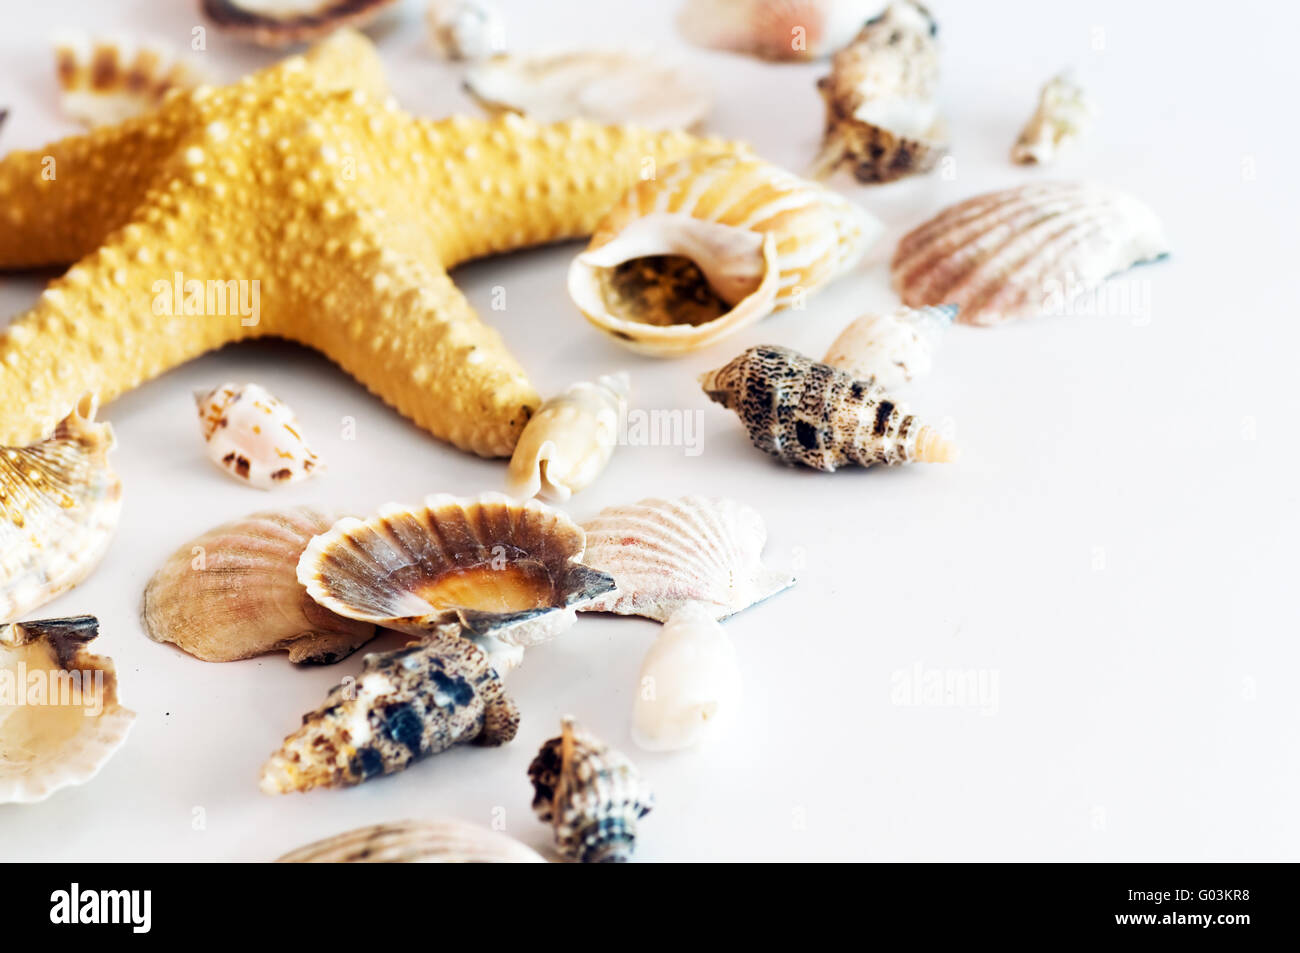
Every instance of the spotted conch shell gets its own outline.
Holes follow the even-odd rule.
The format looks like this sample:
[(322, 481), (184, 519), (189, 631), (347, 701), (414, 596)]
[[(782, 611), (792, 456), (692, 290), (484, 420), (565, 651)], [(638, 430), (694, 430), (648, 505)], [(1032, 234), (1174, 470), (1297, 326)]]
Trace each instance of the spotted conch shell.
[(545, 402), (530, 420), (520, 437), (507, 471), (507, 493), (520, 499), (539, 495), (545, 499), (563, 502), (592, 483), (608, 464), (626, 421), (630, 383), (626, 372), (602, 376), (594, 383), (583, 382), (574, 385), (560, 395)]
[(269, 489), (294, 483), (311, 476), (320, 466), (320, 460), (307, 444), (300, 425), (291, 409), (257, 384), (238, 385), (228, 383), (210, 391), (195, 391), (202, 435), (212, 462), (235, 478), (260, 489)]
[(112, 125), (143, 114), (159, 106), (168, 92), (192, 89), (204, 82), (203, 75), (164, 46), (153, 42), (139, 43), (119, 38), (93, 38), (78, 35), (56, 38), (54, 48), (62, 109), (69, 116), (90, 127)]
[(280, 857), (276, 863), (546, 863), (545, 859), (537, 852), (504, 834), (457, 820), (407, 821), (379, 824), (353, 830), (306, 845)]
[(725, 366), (702, 376), (701, 383), (710, 399), (738, 413), (756, 447), (790, 465), (798, 464), (831, 473), (842, 466), (896, 465), (911, 462), (947, 462), (955, 459), (955, 447), (934, 428), (921, 424), (881, 388), (787, 348), (767, 345), (750, 348)]
[(47, 602), (84, 580), (103, 558), (119, 520), (122, 500), (122, 483), (106, 459), (115, 442), (110, 424), (95, 422), (96, 401), (87, 394), (47, 439), (26, 447), (0, 448), (0, 620), (12, 620)]
[(885, 6), (884, 0), (691, 0), (683, 4), (678, 19), (679, 29), (688, 40), (700, 46), (754, 55), (761, 58), (780, 61), (808, 60), (826, 56), (849, 42), (865, 21), (878, 14)]
[(1045, 164), (1053, 160), (1061, 149), (1084, 137), (1097, 112), (1095, 105), (1069, 72), (1053, 77), (1041, 90), (1039, 102), (1034, 114), (1020, 134), (1011, 152), (1012, 161), (1022, 164)]
[(674, 356), (712, 344), (778, 309), (792, 305), (856, 264), (883, 228), (869, 213), (833, 192), (758, 159), (730, 154), (699, 154), (665, 167), (632, 188), (600, 223), (586, 251), (571, 263), (568, 280), (569, 294), (590, 322), (632, 350), (659, 356)]
[(638, 823), (654, 807), (654, 797), (629, 759), (580, 728), (571, 716), (563, 718), (561, 735), (544, 743), (528, 770), (534, 789), (533, 808), (540, 820), (551, 824), (558, 852), (567, 859), (585, 863), (607, 863), (628, 862), (634, 853)]
[(844, 329), (829, 350), (823, 362), (846, 372), (856, 379), (873, 382), (888, 391), (892, 391), (930, 372), (933, 352), (944, 331), (952, 324), (958, 309), (954, 306), (915, 309), (904, 307), (888, 314), (867, 314), (857, 319)]
[(1160, 220), (1146, 205), (1125, 193), (1090, 183), (1046, 182), (980, 195), (948, 208), (901, 238), (892, 262), (892, 280), (904, 303), (912, 307), (951, 304), (959, 306), (958, 322), (979, 325), (992, 325), (1045, 313), (1066, 313), (1074, 299), (1136, 264), (1164, 257), (1169, 248)]

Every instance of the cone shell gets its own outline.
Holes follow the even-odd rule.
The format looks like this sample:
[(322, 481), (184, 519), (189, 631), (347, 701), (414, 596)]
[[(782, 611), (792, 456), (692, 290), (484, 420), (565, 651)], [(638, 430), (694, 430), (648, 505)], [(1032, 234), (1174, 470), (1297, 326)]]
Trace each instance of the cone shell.
[(344, 26), (362, 27), (397, 0), (320, 0), (278, 4), (255, 0), (201, 0), (203, 13), (219, 28), (261, 46), (276, 47), (316, 40)]
[(701, 377), (704, 390), (712, 400), (738, 413), (756, 447), (790, 465), (802, 465), (830, 473), (843, 466), (896, 465), (909, 462), (949, 462), (956, 451), (935, 429), (921, 424), (879, 387), (786, 348), (766, 345), (751, 348), (728, 364)]
[(551, 824), (558, 852), (567, 859), (585, 863), (628, 862), (634, 853), (638, 823), (654, 807), (654, 797), (629, 759), (578, 727), (572, 716), (563, 718), (561, 735), (546, 742), (528, 769), (534, 788), (533, 808), (540, 820)]
[(590, 322), (633, 350), (659, 356), (673, 356), (707, 346), (814, 291), (858, 262), (883, 227), (862, 209), (829, 190), (755, 158), (730, 154), (700, 154), (667, 166), (632, 188), (601, 222), (588, 247), (571, 265), (568, 284), (571, 297)]
[(890, 392), (930, 372), (932, 355), (943, 333), (952, 323), (958, 310), (954, 305), (922, 309), (902, 308), (888, 314), (868, 314), (857, 319), (844, 329), (828, 351), (823, 362), (846, 372), (856, 379), (871, 382)]
[(278, 863), (545, 863), (544, 858), (533, 850), (506, 835), (464, 822), (452, 820), (410, 821), (381, 824), (361, 828), (315, 842), (286, 854), (278, 859)]
[(247, 658), (275, 651), (287, 651), (292, 662), (330, 663), (344, 658), (376, 635), (374, 624), (346, 618), (317, 605), (297, 578), (297, 562), (313, 536), (326, 532), (343, 514), (303, 506), (280, 511), (260, 512), (218, 527), (181, 546), (154, 575), (144, 593), (142, 616), (148, 636), (158, 642), (169, 642), (201, 660), (221, 662)]
[(1094, 184), (1065, 182), (1037, 184), (981, 195), (952, 206), (901, 239), (892, 263), (893, 284), (905, 303), (913, 307), (944, 304), (959, 305), (959, 322), (986, 325), (1067, 309), (1073, 299), (1135, 264), (1164, 257), (1169, 250), (1160, 221), (1148, 207), (1127, 194)]
[(92, 38), (84, 36), (70, 36), (55, 40), (54, 49), (62, 109), (68, 116), (91, 127), (116, 124), (148, 112), (160, 105), (167, 94), (174, 90), (190, 90), (201, 84), (203, 77), (195, 68), (179, 59), (162, 44), (139, 43), (119, 38)]
[(320, 462), (305, 440), (302, 428), (292, 410), (259, 385), (227, 383), (210, 391), (195, 393), (201, 431), (209, 457), (215, 465), (234, 478), (256, 488), (265, 489), (288, 485), (307, 478), (319, 470)]
[(1072, 144), (1084, 136), (1091, 125), (1096, 114), (1096, 107), (1081, 86), (1066, 72), (1051, 79), (1041, 91), (1038, 105), (1033, 115), (1019, 136), (1011, 152), (1012, 161), (1021, 164), (1047, 164), (1055, 159), (1060, 150)]
[(111, 426), (94, 422), (96, 402), (86, 395), (46, 440), (23, 448), (0, 448), (0, 620), (12, 620), (46, 603), (84, 580), (103, 558), (120, 517), (122, 485), (106, 458), (115, 444)]
[(583, 610), (639, 615), (663, 622), (684, 605), (699, 602), (713, 619), (725, 618), (793, 585), (793, 575), (764, 567), (760, 556), (766, 541), (766, 529), (761, 516), (752, 508), (733, 500), (688, 496), (676, 500), (648, 499), (635, 504), (609, 507), (584, 525), (588, 540), (587, 563), (613, 575), (618, 589)]
[(92, 654), (84, 647), (98, 635), (98, 621), (92, 616), (0, 625), (0, 803), (41, 801), (59, 789), (88, 782), (125, 741), (135, 714), (120, 704), (113, 660)]
[(880, 12), (885, 5), (884, 0), (692, 0), (682, 6), (678, 19), (679, 28), (687, 39), (701, 46), (757, 56), (761, 58), (780, 61), (808, 60), (825, 56), (847, 44), (866, 21)]

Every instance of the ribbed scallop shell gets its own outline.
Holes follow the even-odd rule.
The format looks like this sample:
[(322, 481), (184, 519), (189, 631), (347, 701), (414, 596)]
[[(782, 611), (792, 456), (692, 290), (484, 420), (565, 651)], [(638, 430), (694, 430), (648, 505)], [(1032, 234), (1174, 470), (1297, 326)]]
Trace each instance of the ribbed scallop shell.
[(69, 116), (91, 127), (116, 124), (155, 109), (170, 91), (194, 89), (203, 81), (200, 73), (161, 44), (135, 42), (121, 38), (93, 38), (77, 35), (55, 39), (54, 50), (63, 111)]
[(679, 29), (688, 40), (701, 46), (754, 55), (765, 59), (791, 61), (812, 59), (828, 55), (850, 41), (864, 22), (879, 13), (885, 5), (884, 0), (691, 0), (682, 6), (678, 19)]
[(896, 465), (911, 462), (949, 462), (956, 451), (935, 429), (921, 424), (879, 387), (786, 348), (766, 345), (751, 348), (725, 366), (702, 376), (702, 387), (712, 400), (738, 413), (756, 447), (790, 465), (804, 465), (830, 473), (843, 466)]
[(977, 196), (949, 208), (903, 237), (892, 260), (893, 284), (905, 303), (911, 306), (958, 304), (961, 323), (989, 325), (1067, 308), (1072, 299), (1136, 264), (1166, 256), (1169, 248), (1160, 222), (1148, 207), (1127, 194), (1089, 183), (1057, 182), (1030, 185)]
[(279, 857), (277, 863), (546, 863), (545, 859), (532, 849), (501, 833), (456, 820), (408, 821), (379, 824), (350, 831), (306, 845)]
[(84, 580), (103, 558), (119, 520), (122, 498), (122, 484), (106, 457), (115, 444), (111, 425), (93, 422), (97, 403), (88, 394), (47, 439), (24, 448), (0, 448), (0, 620), (12, 620), (44, 604)]
[(269, 489), (294, 483), (307, 478), (318, 471), (321, 462), (305, 441), (302, 428), (292, 410), (259, 385), (227, 383), (210, 391), (195, 393), (201, 430), (209, 457), (215, 465), (236, 479), (260, 489)]
[(59, 789), (88, 782), (125, 741), (135, 714), (122, 706), (118, 698), (116, 673), (111, 659), (89, 653), (84, 647), (98, 635), (98, 621), (92, 616), (0, 625), (0, 803), (41, 801)]
[(654, 797), (629, 759), (578, 727), (572, 716), (563, 718), (561, 735), (544, 743), (528, 770), (534, 789), (533, 809), (541, 821), (551, 823), (557, 849), (564, 858), (584, 863), (628, 862), (633, 856), (639, 820), (654, 807)]
[(1096, 106), (1081, 87), (1068, 72), (1054, 77), (1041, 90), (1038, 106), (1012, 148), (1011, 157), (1014, 162), (1022, 164), (1045, 164), (1053, 160), (1060, 150), (1067, 147), (1085, 135), (1096, 114)]
[(583, 525), (587, 535), (587, 563), (614, 576), (618, 590), (590, 604), (582, 610), (640, 615), (663, 622), (686, 603), (702, 603), (714, 619), (726, 618), (794, 584), (793, 575), (763, 566), (761, 555), (767, 532), (761, 516), (752, 508), (733, 500), (688, 496), (675, 500), (647, 499), (635, 504), (609, 507)]
[(148, 636), (158, 642), (169, 642), (204, 661), (229, 661), (285, 650), (293, 662), (329, 663), (344, 658), (376, 635), (375, 625), (337, 615), (314, 602), (297, 578), (297, 563), (313, 536), (326, 532), (343, 514), (307, 506), (259, 513), (217, 527), (178, 548), (152, 578), (144, 592), (142, 616)]
[(864, 210), (831, 191), (751, 156), (698, 154), (663, 168), (631, 189), (600, 223), (586, 251), (575, 259), (569, 271), (569, 294), (590, 322), (633, 350), (660, 356), (677, 355), (709, 345), (772, 312), (801, 300), (858, 262), (883, 227)]
[(856, 379), (872, 382), (890, 392), (930, 372), (932, 355), (943, 333), (952, 323), (958, 310), (955, 306), (915, 309), (904, 307), (888, 314), (868, 314), (857, 319), (844, 329), (827, 352), (823, 362), (846, 372)]

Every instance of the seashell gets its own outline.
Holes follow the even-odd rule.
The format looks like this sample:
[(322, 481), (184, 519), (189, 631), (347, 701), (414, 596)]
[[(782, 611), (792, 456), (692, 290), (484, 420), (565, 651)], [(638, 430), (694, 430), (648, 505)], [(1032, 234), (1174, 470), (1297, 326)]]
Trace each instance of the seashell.
[(678, 18), (679, 29), (689, 41), (704, 47), (749, 54), (772, 60), (807, 60), (826, 56), (848, 43), (857, 33), (864, 22), (879, 14), (886, 4), (883, 0), (692, 0), (683, 6)]
[(0, 625), (0, 804), (40, 802), (61, 788), (89, 782), (124, 742), (136, 714), (120, 705), (113, 660), (87, 652), (86, 645), (98, 635), (98, 622), (92, 615)]
[(360, 675), (335, 686), (321, 707), (303, 717), (303, 723), (264, 766), (260, 786), (268, 794), (304, 791), (317, 787), (355, 785), (377, 775), (399, 772), (413, 762), (465, 742), (494, 747), (514, 739), (520, 714), (482, 650), (447, 627), (428, 636), (424, 644), (413, 643), (397, 651), (367, 654)]
[(90, 127), (112, 125), (143, 114), (159, 106), (170, 91), (196, 89), (203, 81), (202, 74), (163, 45), (152, 42), (140, 43), (118, 38), (94, 38), (76, 35), (55, 39), (54, 49), (62, 110), (70, 117)]
[(833, 56), (831, 73), (817, 83), (827, 108), (823, 146), (815, 164), (816, 176), (823, 177), (848, 165), (861, 183), (886, 182), (932, 169), (945, 152), (943, 125), (937, 103), (939, 68), (936, 23), (924, 7), (910, 0), (898, 0), (877, 18), (867, 23), (853, 42)]
[(653, 59), (615, 51), (586, 51), (548, 55), (500, 54), (469, 67), (465, 76), (465, 88), (486, 110), (516, 112), (542, 123), (584, 118), (607, 123), (632, 124), (654, 130), (688, 130), (700, 125), (712, 107), (711, 97), (699, 82)]
[(93, 422), (97, 406), (94, 397), (85, 395), (49, 438), (26, 447), (0, 448), (0, 621), (16, 618), (44, 604), (84, 580), (103, 558), (120, 517), (122, 484), (106, 457), (115, 444), (111, 425)]
[(296, 417), (290, 408), (257, 384), (236, 385), (230, 382), (212, 390), (195, 392), (202, 435), (206, 443), (208, 456), (216, 465), (234, 477), (260, 489), (269, 489), (301, 481), (314, 473), (320, 466), (319, 459), (306, 443)]
[(577, 383), (559, 396), (546, 401), (532, 417), (521, 435), (512, 457), (507, 475), (507, 492), (516, 497), (529, 498), (540, 494), (543, 498), (563, 501), (591, 484), (608, 464), (626, 422), (630, 384), (626, 372), (602, 376), (595, 383)]
[(1042, 88), (1036, 111), (1020, 134), (1011, 152), (1012, 161), (1021, 164), (1046, 164), (1054, 159), (1058, 151), (1083, 137), (1091, 125), (1097, 111), (1095, 105), (1071, 74), (1067, 72), (1053, 78)]
[[(547, 641), (576, 622), (576, 610), (614, 588), (613, 578), (582, 563), (586, 535), (567, 516), (534, 500), (516, 502), (501, 494), (489, 493), (470, 500), (433, 494), (418, 508), (389, 504), (370, 520), (344, 519), (309, 544), (298, 564), (297, 577), (316, 601), (337, 614), (421, 636), (447, 625), (459, 625), (461, 634), (493, 649), (496, 641), (519, 649)], [(494, 656), (494, 664), (518, 663), (516, 657)]]
[(546, 863), (545, 859), (534, 850), (501, 833), (457, 820), (439, 820), (431, 822), (406, 821), (368, 826), (318, 841), (279, 857), (277, 863)]
[(479, 60), (500, 52), (505, 48), (504, 23), (498, 11), (492, 6), (479, 0), (431, 0), (426, 11), (426, 17), (434, 47), (442, 57), (452, 60)]
[(571, 265), (568, 282), (570, 296), (590, 322), (633, 350), (660, 356), (677, 355), (709, 345), (812, 292), (857, 263), (883, 228), (872, 216), (835, 193), (751, 156), (700, 154), (674, 163), (633, 187), (599, 225), (588, 247)]
[(742, 696), (740, 671), (732, 643), (707, 606), (700, 603), (687, 603), (671, 615), (643, 660), (633, 712), (632, 737), (637, 745), (651, 751), (679, 750), (719, 737), (728, 731), (739, 710)]
[(1053, 182), (1025, 186), (976, 196), (947, 209), (901, 238), (892, 262), (893, 284), (905, 303), (913, 307), (950, 303), (960, 306), (959, 322), (988, 326), (1041, 313), (1065, 311), (1072, 300), (1135, 264), (1164, 257), (1169, 248), (1160, 222), (1148, 207), (1127, 194), (1094, 184)]
[(701, 377), (703, 388), (712, 400), (736, 412), (748, 430), (754, 446), (790, 465), (799, 464), (830, 473), (843, 466), (896, 465), (909, 462), (950, 462), (956, 455), (955, 447), (931, 427), (919, 423), (882, 388), (783, 347), (766, 345), (750, 348), (728, 364)]
[(903, 307), (890, 314), (869, 314), (856, 319), (841, 332), (826, 355), (824, 362), (847, 373), (855, 379), (872, 382), (890, 392), (930, 372), (932, 362), (932, 353), (943, 333), (952, 323), (958, 311), (956, 305), (915, 309)]
[(539, 819), (552, 825), (557, 849), (564, 858), (585, 863), (629, 862), (634, 852), (638, 821), (653, 809), (654, 797), (629, 759), (578, 727), (572, 716), (563, 717), (561, 735), (544, 743), (528, 769), (534, 788), (533, 808)]
[(343, 26), (362, 27), (396, 0), (270, 0), (201, 0), (202, 11), (218, 28), (261, 46), (278, 47), (320, 39)]
[(712, 619), (724, 619), (795, 584), (793, 575), (766, 567), (760, 559), (767, 532), (761, 516), (752, 508), (733, 500), (688, 496), (676, 500), (646, 499), (636, 504), (608, 507), (583, 526), (587, 534), (586, 563), (613, 575), (618, 588), (582, 610), (638, 615), (665, 622), (682, 606), (695, 602), (707, 606)]
[(181, 546), (155, 574), (144, 591), (142, 616), (148, 636), (158, 642), (170, 642), (199, 659), (220, 663), (279, 651), (287, 651), (292, 662), (332, 663), (349, 655), (376, 635), (375, 625), (339, 616), (314, 602), (297, 578), (297, 562), (313, 536), (327, 531), (342, 515), (306, 506), (279, 511), (260, 512), (220, 526)]

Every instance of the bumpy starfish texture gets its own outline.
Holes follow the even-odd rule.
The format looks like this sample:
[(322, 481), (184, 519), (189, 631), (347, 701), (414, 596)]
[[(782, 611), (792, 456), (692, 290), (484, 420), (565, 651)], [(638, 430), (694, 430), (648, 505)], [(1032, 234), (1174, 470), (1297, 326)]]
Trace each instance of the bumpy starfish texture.
[(738, 148), (716, 140), (575, 121), (543, 126), (521, 118), (417, 120), (391, 103), (374, 48), (359, 34), (343, 30), (316, 48), (229, 86), (173, 93), (156, 112), (0, 161), (0, 269), (78, 262), (0, 337), (0, 444), (20, 445), (46, 433), (87, 390), (104, 402), (181, 363), (227, 343), (264, 335), (288, 338), (322, 351), (389, 404), (437, 436), (484, 456), (508, 456), (540, 398), (495, 331), (481, 323), (446, 272), (459, 263), (485, 255), (591, 233), (598, 219), (646, 169), (696, 151)]

